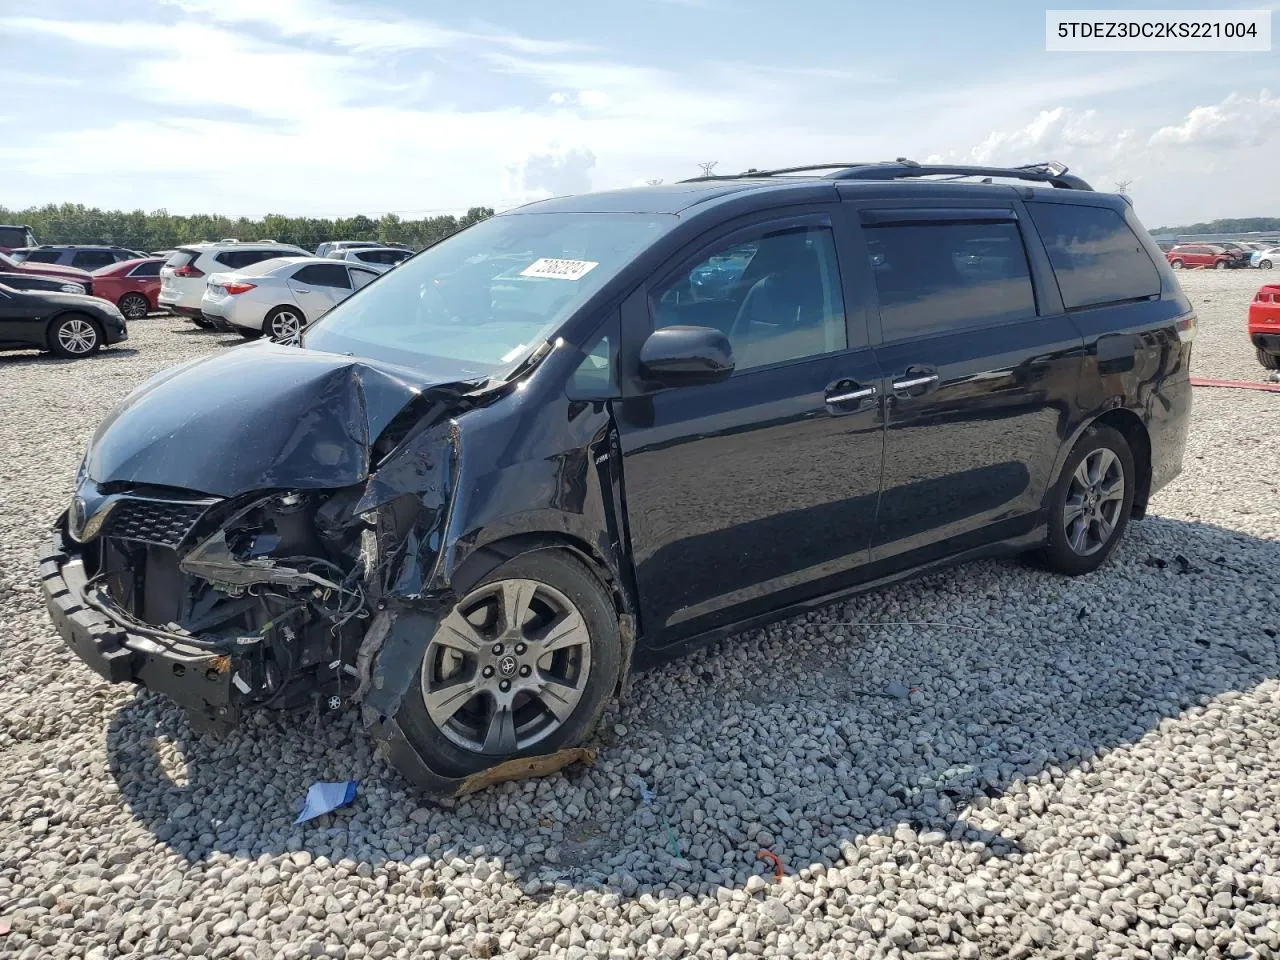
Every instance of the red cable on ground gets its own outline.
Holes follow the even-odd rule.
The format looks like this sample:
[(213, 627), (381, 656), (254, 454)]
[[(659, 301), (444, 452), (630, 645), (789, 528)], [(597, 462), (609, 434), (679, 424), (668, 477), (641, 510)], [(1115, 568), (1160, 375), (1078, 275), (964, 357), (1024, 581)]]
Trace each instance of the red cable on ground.
[(774, 865), (774, 876), (775, 882), (780, 881), (785, 874), (785, 869), (781, 859), (773, 852), (766, 850), (760, 850), (757, 854), (757, 859), (771, 861)]
[(1190, 382), (1193, 387), (1231, 388), (1254, 390), (1268, 392), (1280, 393), (1280, 383), (1263, 383), (1244, 381), (1212, 379), (1191, 377)]

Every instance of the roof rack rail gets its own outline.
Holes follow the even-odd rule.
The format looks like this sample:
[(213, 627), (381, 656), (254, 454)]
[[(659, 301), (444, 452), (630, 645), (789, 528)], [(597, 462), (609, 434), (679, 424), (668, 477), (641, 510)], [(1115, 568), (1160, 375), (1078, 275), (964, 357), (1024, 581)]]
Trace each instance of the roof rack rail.
[(1092, 191), (1092, 186), (1081, 178), (1069, 174), (1066, 165), (1053, 161), (1029, 164), (1015, 167), (1001, 167), (936, 164), (921, 164), (907, 159), (895, 162), (854, 166), (828, 174), (828, 179), (851, 180), (889, 180), (940, 175), (960, 178), (969, 177), (1001, 177), (1048, 183), (1056, 188)]
[(687, 183), (773, 177), (782, 175), (830, 170), (825, 179), (883, 181), (920, 177), (945, 176), (955, 179), (974, 177), (990, 178), (1000, 177), (1047, 183), (1056, 188), (1092, 191), (1092, 186), (1081, 178), (1069, 174), (1065, 165), (1055, 161), (1035, 163), (1014, 167), (997, 167), (939, 164), (923, 164), (904, 158), (899, 158), (894, 161), (815, 164), (763, 170), (753, 168), (738, 174), (701, 176), (682, 181)]

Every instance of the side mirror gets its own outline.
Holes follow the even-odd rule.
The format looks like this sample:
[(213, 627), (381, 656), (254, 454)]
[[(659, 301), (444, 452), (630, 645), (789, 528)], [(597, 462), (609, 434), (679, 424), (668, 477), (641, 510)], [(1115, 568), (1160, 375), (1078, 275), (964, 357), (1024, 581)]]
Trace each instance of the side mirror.
[(715, 383), (726, 379), (733, 373), (735, 364), (732, 347), (727, 336), (714, 328), (695, 326), (672, 326), (655, 330), (641, 346), (640, 365), (642, 374), (667, 386), (682, 386)]

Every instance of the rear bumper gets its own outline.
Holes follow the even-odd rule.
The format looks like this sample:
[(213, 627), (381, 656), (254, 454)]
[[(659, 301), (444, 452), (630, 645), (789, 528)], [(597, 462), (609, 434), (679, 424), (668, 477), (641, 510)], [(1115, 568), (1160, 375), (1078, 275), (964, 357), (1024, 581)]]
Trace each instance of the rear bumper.
[(167, 639), (146, 635), (93, 607), (86, 598), (86, 577), (78, 546), (66, 537), (63, 518), (52, 533), (39, 549), (39, 575), (49, 616), (66, 645), (88, 666), (111, 683), (134, 683), (164, 694), (188, 711), (194, 721), (207, 728), (230, 729), (239, 719), (239, 694), (234, 685), (238, 664), (236, 658)]
[(1254, 346), (1269, 353), (1280, 355), (1280, 330), (1275, 333), (1267, 334), (1252, 334), (1251, 341)]
[(1249, 307), (1247, 328), (1251, 343), (1255, 346), (1270, 352), (1280, 353), (1280, 303), (1254, 301)]

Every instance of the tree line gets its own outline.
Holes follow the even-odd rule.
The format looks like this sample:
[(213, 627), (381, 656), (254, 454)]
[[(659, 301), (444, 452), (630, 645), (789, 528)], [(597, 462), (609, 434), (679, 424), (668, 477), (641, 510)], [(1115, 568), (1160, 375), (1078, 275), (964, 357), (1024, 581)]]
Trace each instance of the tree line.
[(1247, 218), (1226, 218), (1180, 226), (1159, 227), (1150, 232), (1159, 234), (1219, 234), (1263, 232), (1280, 232), (1280, 217), (1249, 217)]
[(160, 209), (154, 212), (107, 210), (66, 203), (19, 209), (0, 206), (0, 223), (29, 225), (40, 243), (61, 244), (107, 244), (147, 251), (170, 249), (188, 243), (234, 238), (242, 241), (267, 239), (311, 249), (328, 240), (363, 240), (402, 244), (419, 250), (465, 227), (494, 215), (493, 207), (471, 207), (463, 216), (443, 215), (414, 220), (387, 213), (376, 219), (361, 215), (338, 219), (291, 217), (271, 213), (259, 219), (208, 214), (176, 215)]

